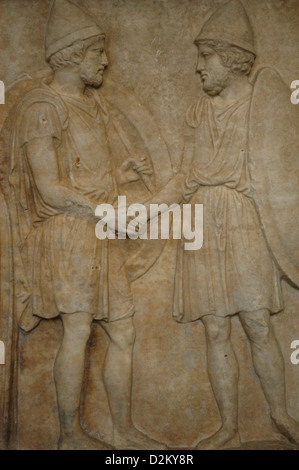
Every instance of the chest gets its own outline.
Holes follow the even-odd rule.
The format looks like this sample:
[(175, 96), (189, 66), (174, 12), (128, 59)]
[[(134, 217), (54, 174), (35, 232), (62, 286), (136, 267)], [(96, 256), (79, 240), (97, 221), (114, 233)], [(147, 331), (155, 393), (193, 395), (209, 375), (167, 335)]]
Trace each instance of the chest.
[(103, 174), (111, 171), (111, 160), (107, 136), (106, 128), (100, 113), (101, 112), (91, 113), (81, 110), (70, 108), (69, 113), (69, 123), (67, 133), (67, 140), (68, 145), (71, 150), (71, 165), (81, 172), (88, 171), (95, 172)]

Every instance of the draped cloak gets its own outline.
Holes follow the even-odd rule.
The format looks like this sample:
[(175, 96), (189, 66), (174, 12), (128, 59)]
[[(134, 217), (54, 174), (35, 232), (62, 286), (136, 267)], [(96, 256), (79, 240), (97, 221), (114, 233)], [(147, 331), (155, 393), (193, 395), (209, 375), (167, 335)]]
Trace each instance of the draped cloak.
[(208, 314), (223, 317), (243, 311), (251, 312), (266, 308), (273, 314), (283, 309), (279, 269), (269, 249), (252, 193), (250, 172), (248, 160), (248, 120), (251, 96), (231, 104), (225, 108), (217, 108), (212, 100), (207, 95), (203, 95), (197, 104), (190, 106), (187, 116), (188, 125), (195, 129), (195, 140), (192, 161), (183, 189), (184, 201), (192, 204), (203, 204), (203, 247), (196, 251), (183, 251), (184, 239), (178, 248), (173, 315), (178, 322), (194, 321)]
[(106, 107), (99, 97), (88, 90), (87, 95), (89, 100), (85, 103), (59, 95), (43, 82), (41, 87), (31, 91), (26, 95), (18, 109), (12, 137), (11, 166), (10, 181), (14, 187), (18, 204), (21, 250), (32, 294), (20, 321), (20, 326), (27, 331), (33, 328), (41, 318), (53, 318), (62, 313), (88, 312), (97, 320), (113, 321), (133, 315), (134, 309), (131, 291), (124, 263), (123, 254), (117, 240), (98, 240), (95, 235), (95, 225), (82, 217), (70, 214), (49, 205), (41, 198), (26, 153), (26, 143), (36, 138), (46, 136), (52, 137), (57, 156), (57, 162), (60, 181), (79, 194), (90, 197), (94, 203), (113, 203), (117, 195), (117, 187), (114, 177), (114, 170), (109, 151), (106, 127), (109, 117)]

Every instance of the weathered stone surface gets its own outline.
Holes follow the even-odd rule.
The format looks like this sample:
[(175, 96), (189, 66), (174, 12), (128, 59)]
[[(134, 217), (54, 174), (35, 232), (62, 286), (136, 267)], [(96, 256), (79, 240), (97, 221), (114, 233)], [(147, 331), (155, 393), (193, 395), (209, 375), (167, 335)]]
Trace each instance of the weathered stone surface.
[[(291, 83), (299, 78), (299, 1), (253, 1), (201, 0), (65, 0), (47, 1), (1, 0), (1, 80), (6, 84), (6, 103), (0, 107), (1, 147), (1, 284), (0, 338), (6, 345), (6, 364), (1, 366), (0, 447), (21, 449), (132, 448), (136, 449), (191, 448), (199, 448), (282, 449), (295, 448), (299, 442), (299, 365), (290, 363), (291, 343), (299, 338), (298, 182), (299, 106), (291, 103)], [(117, 195), (126, 195), (129, 202), (204, 203), (204, 245), (199, 251), (185, 251), (176, 240), (109, 240), (109, 246), (94, 235), (96, 205), (115, 202)], [(226, 433), (205, 441), (220, 428), (222, 419)], [(228, 41), (223, 48), (206, 40)]]

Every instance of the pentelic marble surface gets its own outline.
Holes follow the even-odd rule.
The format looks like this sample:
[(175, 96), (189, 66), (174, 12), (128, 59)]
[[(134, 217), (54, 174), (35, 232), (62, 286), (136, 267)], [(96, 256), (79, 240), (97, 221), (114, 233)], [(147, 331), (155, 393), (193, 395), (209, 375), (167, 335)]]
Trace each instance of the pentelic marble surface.
[[(200, 449), (286, 449), (299, 447), (299, 148), (299, 0), (1, 0), (0, 11), (2, 103), (0, 107), (1, 162), (0, 295), (0, 449)], [(167, 236), (151, 236), (160, 223)], [(131, 209), (127, 214), (117, 203), (124, 200)], [(161, 205), (155, 218), (152, 208)]]

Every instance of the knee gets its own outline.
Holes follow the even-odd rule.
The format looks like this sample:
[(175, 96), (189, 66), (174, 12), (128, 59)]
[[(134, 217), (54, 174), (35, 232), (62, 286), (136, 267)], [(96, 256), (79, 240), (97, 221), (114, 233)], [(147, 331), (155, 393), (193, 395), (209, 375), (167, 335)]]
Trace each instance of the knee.
[(205, 323), (207, 340), (208, 342), (213, 344), (218, 343), (222, 343), (228, 341), (230, 337), (230, 324), (226, 321), (222, 319), (210, 319), (209, 321)]
[(91, 330), (91, 322), (89, 319), (85, 321), (85, 319), (80, 321), (74, 316), (74, 318), (65, 319), (63, 323), (64, 327), (64, 339), (70, 341), (74, 343), (81, 343), (85, 344), (88, 340), (90, 336)]
[(252, 342), (260, 344), (264, 344), (268, 342), (271, 335), (272, 331), (271, 325), (269, 319), (264, 317), (256, 318), (252, 318), (249, 316), (243, 319), (243, 325), (245, 330), (248, 337)]
[(80, 325), (77, 332), (76, 331), (76, 336), (78, 339), (79, 340), (83, 342), (87, 342), (90, 336), (91, 332), (91, 325)]
[(110, 337), (112, 342), (118, 347), (121, 349), (125, 349), (132, 348), (134, 344), (136, 335), (135, 326), (134, 328), (133, 322), (126, 322), (122, 323), (121, 319), (120, 322), (114, 329), (111, 333)]

